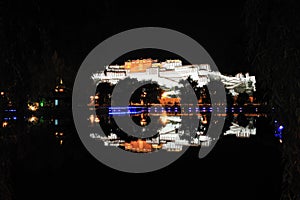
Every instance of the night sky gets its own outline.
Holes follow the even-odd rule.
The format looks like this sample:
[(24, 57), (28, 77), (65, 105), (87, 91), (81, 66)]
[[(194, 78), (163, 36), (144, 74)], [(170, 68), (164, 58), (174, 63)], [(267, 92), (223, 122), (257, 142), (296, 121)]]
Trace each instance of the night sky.
[[(62, 3), (58, 1), (42, 2), (40, 8), (40, 12), (35, 15), (38, 17), (37, 23), (41, 23), (50, 33), (52, 46), (71, 64), (78, 67), (87, 54), (98, 44), (105, 39), (117, 33), (133, 28), (148, 26), (154, 26), (169, 28), (179, 31), (191, 37), (196, 40), (205, 48), (215, 61), (220, 70), (226, 73), (244, 72), (250, 69), (244, 54), (245, 52), (244, 46), (246, 42), (244, 37), (245, 33), (243, 22), (243, 1), (233, 3), (213, 1), (197, 4), (194, 2), (153, 1), (136, 3), (123, 1), (112, 1), (106, 2), (98, 1)], [(25, 15), (34, 15), (25, 11)]]
[[(143, 174), (128, 174), (111, 169), (96, 160), (78, 142), (79, 150), (70, 150), (60, 158), (61, 165), (57, 166), (51, 162), (51, 155), (47, 155), (41, 160), (33, 155), (30, 160), (21, 160), (19, 165), (14, 167), (14, 183), (16, 199), (52, 199), (75, 198), (81, 196), (85, 199), (94, 199), (112, 198), (141, 198), (145, 195), (151, 198), (160, 198), (164, 196), (169, 199), (183, 193), (184, 198), (211, 199), (229, 198), (250, 199), (278, 199), (280, 192), (281, 169), (280, 162), (280, 154), (275, 141), (272, 137), (271, 128), (265, 125), (258, 133), (257, 137), (246, 139), (237, 139), (233, 137), (223, 138), (206, 158), (200, 160), (197, 156), (197, 150), (189, 150), (182, 158), (163, 169), (155, 172)], [(255, 75), (255, 67), (248, 62), (246, 55), (247, 38), (244, 22), (244, 1), (203, 1), (199, 3), (195, 1), (139, 1), (135, 2), (123, 1), (74, 1), (64, 2), (53, 0), (40, 2), (34, 1), (13, 1), (9, 16), (24, 22), (35, 25), (46, 31), (49, 48), (56, 51), (60, 57), (64, 59), (66, 65), (73, 69), (72, 79), (84, 59), (92, 49), (104, 40), (117, 33), (133, 28), (151, 26), (169, 28), (179, 31), (191, 37), (200, 43), (211, 56), (222, 73), (234, 75), (239, 72), (249, 72)], [(50, 163), (44, 168), (33, 167), (40, 162)], [(147, 58), (148, 55), (137, 54), (137, 58)], [(32, 35), (32, 42), (40, 35)], [(163, 59), (165, 55), (161, 54), (156, 57)], [(263, 124), (268, 122), (261, 121), (257, 123)]]

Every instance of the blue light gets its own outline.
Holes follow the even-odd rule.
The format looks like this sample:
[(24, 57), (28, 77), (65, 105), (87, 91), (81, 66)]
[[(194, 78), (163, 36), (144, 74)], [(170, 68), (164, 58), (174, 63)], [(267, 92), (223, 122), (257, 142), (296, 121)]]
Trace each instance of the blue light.
[(14, 116), (13, 119), (14, 120), (16, 120), (18, 118)]
[(281, 124), (278, 129), (280, 131), (284, 129), (284, 128)]
[(277, 134), (274, 134), (275, 137), (281, 139), (283, 138), (281, 134), (275, 133)]
[(58, 99), (55, 99), (55, 106), (58, 106)]
[(142, 112), (138, 111), (134, 112), (135, 111), (129, 111), (125, 112), (126, 111), (122, 112), (109, 112), (109, 115), (119, 115), (134, 114), (139, 114)]
[(58, 119), (55, 119), (55, 125), (58, 125)]
[(16, 110), (15, 109), (11, 109), (7, 110), (7, 109), (3, 111), (8, 112), (16, 112)]

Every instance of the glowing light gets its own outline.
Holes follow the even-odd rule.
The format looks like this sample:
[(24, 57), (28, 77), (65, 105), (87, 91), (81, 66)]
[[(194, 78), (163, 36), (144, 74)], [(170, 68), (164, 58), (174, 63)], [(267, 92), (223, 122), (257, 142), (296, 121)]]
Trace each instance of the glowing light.
[(208, 123), (207, 120), (206, 116), (204, 115), (202, 120), (202, 124), (207, 124)]
[(57, 125), (58, 125), (58, 119), (55, 119), (55, 120), (54, 124)]
[(141, 119), (140, 124), (142, 126), (148, 125), (147, 124), (146, 119)]
[(278, 129), (280, 131), (284, 129), (284, 128), (281, 124)]
[(4, 96), (4, 92), (1, 92), (1, 96)]
[(163, 115), (160, 116), (160, 121), (163, 125), (167, 125), (166, 124), (168, 121), (167, 114), (165, 112), (161, 114)]
[(32, 111), (36, 111), (39, 107), (39, 103), (37, 102), (35, 102), (31, 104), (28, 104), (28, 110)]
[(94, 115), (92, 113), (89, 118), (90, 122), (93, 123), (94, 123), (95, 119)]
[(279, 139), (279, 142), (282, 143), (283, 142), (282, 139)]
[(100, 121), (100, 120), (97, 116), (94, 121), (94, 122), (99, 123)]
[(28, 121), (32, 123), (37, 123), (38, 119), (37, 117), (33, 116), (29, 118)]
[(2, 127), (4, 128), (7, 127), (8, 123), (8, 121), (7, 123), (6, 121), (2, 123)]
[(63, 140), (60, 140), (59, 143), (61, 146), (63, 144)]
[(55, 106), (58, 106), (59, 102), (58, 99), (55, 99)]

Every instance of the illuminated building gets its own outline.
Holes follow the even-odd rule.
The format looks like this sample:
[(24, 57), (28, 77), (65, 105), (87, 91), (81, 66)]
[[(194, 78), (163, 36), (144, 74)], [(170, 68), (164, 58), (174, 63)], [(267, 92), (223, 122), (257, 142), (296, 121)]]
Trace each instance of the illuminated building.
[(61, 93), (65, 91), (65, 85), (63, 83), (62, 78), (61, 78), (58, 85), (55, 87), (55, 92), (57, 92)]
[(164, 106), (165, 105), (179, 105), (180, 103), (180, 98), (178, 97), (179, 93), (177, 92), (171, 91), (167, 91), (169, 92), (164, 92), (161, 96), (161, 98), (159, 100), (160, 104)]
[(124, 64), (124, 68), (128, 70), (132, 73), (137, 72), (145, 72), (147, 68), (153, 67), (152, 66), (152, 64), (157, 63), (157, 60), (154, 60), (150, 58), (146, 59), (139, 59), (125, 62)]
[(221, 81), (224, 85), (226, 89), (228, 89), (230, 94), (236, 96), (240, 93), (245, 93), (252, 94), (253, 91), (257, 91), (255, 85), (256, 81), (254, 76), (249, 76), (249, 74), (244, 75), (240, 73), (233, 77), (229, 76), (222, 75), (221, 73), (216, 71), (212, 71), (209, 64), (202, 64), (182, 65), (182, 62), (179, 60), (167, 60), (164, 62), (158, 63), (157, 60), (153, 60), (149, 58), (149, 59), (136, 60), (125, 62), (125, 65), (110, 65), (105, 67), (105, 70), (95, 73), (93, 73), (91, 77), (96, 85), (102, 82), (108, 82), (112, 84), (117, 84), (121, 80), (127, 78), (134, 78), (140, 81), (149, 81), (156, 82), (160, 85), (171, 89), (176, 86), (180, 87), (184, 86), (178, 82), (181, 80), (185, 80), (189, 77), (196, 81), (197, 81), (199, 87), (206, 85), (212, 80), (217, 81)]

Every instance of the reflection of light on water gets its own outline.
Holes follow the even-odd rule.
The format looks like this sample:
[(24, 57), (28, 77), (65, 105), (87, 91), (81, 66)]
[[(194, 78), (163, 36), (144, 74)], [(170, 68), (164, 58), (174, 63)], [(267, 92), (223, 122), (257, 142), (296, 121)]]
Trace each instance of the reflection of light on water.
[(94, 115), (95, 114), (91, 114), (88, 119), (89, 120), (91, 125), (93, 125), (95, 123), (99, 123), (100, 121), (99, 117)]
[(165, 112), (164, 111), (160, 117), (160, 119), (159, 119), (162, 124), (165, 125), (166, 125), (167, 121), (168, 123), (167, 113)]
[(100, 121), (101, 120), (97, 117), (95, 117), (94, 121), (95, 123), (99, 123)]
[(141, 119), (140, 124), (142, 126), (148, 125), (147, 124), (146, 119)]
[(32, 123), (37, 123), (38, 122), (38, 118), (35, 116), (33, 116), (29, 118), (28, 121)]
[(207, 124), (208, 123), (207, 120), (206, 115), (202, 115), (202, 116), (201, 120), (202, 124)]
[(126, 143), (124, 144), (125, 148), (125, 150), (127, 150), (137, 152), (151, 152), (152, 150), (152, 145), (147, 143), (146, 141), (139, 139), (136, 141), (131, 141), (130, 143)]
[[(247, 117), (246, 119), (242, 118), (242, 121), (251, 119), (250, 117), (256, 118), (260, 116), (267, 116), (263, 113), (255, 112), (260, 110), (251, 107), (251, 109), (240, 107), (226, 107), (224, 110), (218, 107), (213, 108), (209, 105), (198, 107), (189, 105), (181, 108), (175, 107), (163, 106), (143, 107), (130, 106), (124, 107), (109, 107), (109, 116), (114, 115), (120, 116), (129, 114), (133, 117), (134, 116), (138, 125), (146, 126), (149, 122), (147, 117), (158, 116), (159, 123), (163, 125), (163, 127), (156, 131), (156, 135), (150, 138), (144, 139), (141, 138), (131, 139), (121, 135), (116, 136), (116, 138), (104, 137), (91, 137), (95, 139), (103, 141), (105, 146), (120, 147), (125, 150), (144, 153), (145, 152), (152, 152), (159, 149), (169, 151), (181, 151), (184, 146), (205, 147), (211, 146), (212, 141), (216, 140), (219, 138), (214, 138), (207, 135), (208, 125), (216, 125), (220, 123), (219, 118), (210, 121), (211, 112), (216, 117), (233, 117), (240, 115)], [(234, 134), (238, 137), (247, 138), (251, 135), (255, 135), (256, 133), (255, 127), (249, 122), (249, 125), (245, 127), (239, 126), (231, 130), (231, 134)], [(185, 116), (189, 116), (191, 115), (196, 115), (201, 123), (196, 128), (191, 131), (190, 127), (186, 127), (181, 124)], [(97, 116), (94, 114), (89, 116), (89, 122), (95, 121)], [(119, 134), (118, 130), (109, 129), (111, 134)], [(145, 148), (146, 144), (150, 145), (152, 150)], [(218, 113), (213, 113), (214, 110)], [(179, 114), (177, 111), (180, 109)], [(108, 119), (108, 123), (111, 125)]]
[(89, 118), (89, 119), (92, 125), (94, 123), (95, 119), (94, 115), (92, 113)]
[(59, 139), (59, 145), (62, 145), (63, 143), (63, 138), (64, 134), (65, 133), (61, 132), (56, 131), (54, 134), (57, 139)]

